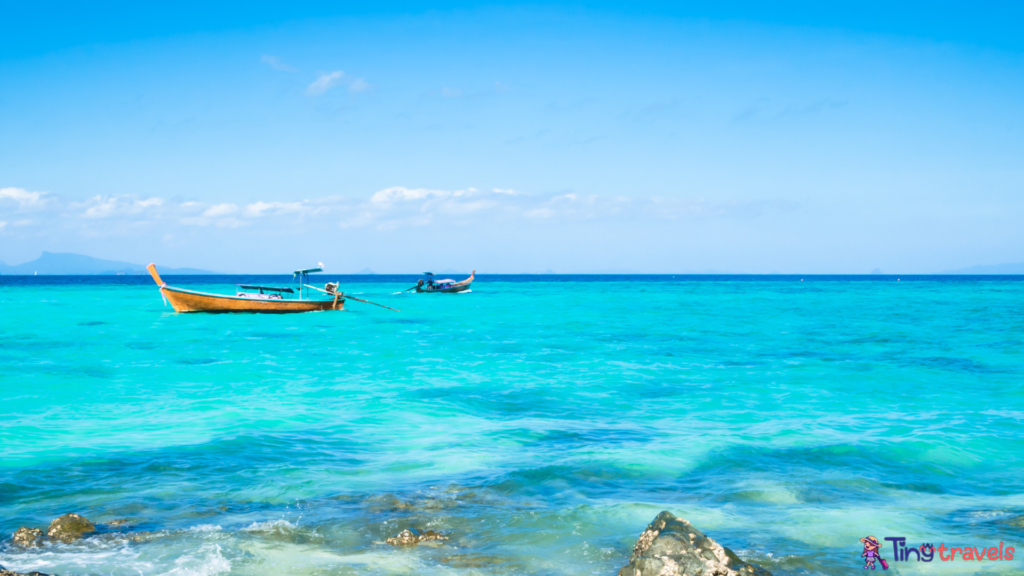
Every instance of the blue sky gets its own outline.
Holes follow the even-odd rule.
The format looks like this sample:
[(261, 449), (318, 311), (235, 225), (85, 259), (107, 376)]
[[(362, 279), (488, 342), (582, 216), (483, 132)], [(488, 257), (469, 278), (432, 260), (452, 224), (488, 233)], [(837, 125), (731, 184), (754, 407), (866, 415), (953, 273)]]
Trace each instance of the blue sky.
[(238, 272), (279, 272), (320, 260), (336, 272), (475, 268), (483, 272), (696, 271), (838, 273), (925, 273), (974, 265), (1024, 261), (1024, 49), (1022, 9), (1012, 4), (851, 4), (849, 9), (824, 9), (816, 3), (616, 4), (405, 4), (247, 3), (148, 5), (101, 3), (86, 8), (55, 3), (4, 6), (7, 23), (0, 38), (0, 258), (11, 265), (32, 259), (42, 250), (78, 252), (104, 258)]

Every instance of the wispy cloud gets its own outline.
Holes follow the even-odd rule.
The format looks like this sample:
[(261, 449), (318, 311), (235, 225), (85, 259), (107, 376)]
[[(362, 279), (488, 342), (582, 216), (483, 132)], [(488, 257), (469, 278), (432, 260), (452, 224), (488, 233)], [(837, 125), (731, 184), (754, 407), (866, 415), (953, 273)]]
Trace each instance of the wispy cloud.
[(774, 103), (769, 98), (760, 98), (736, 115), (733, 120), (738, 123), (757, 121), (778, 120), (789, 117), (815, 114), (846, 107), (849, 101), (829, 98), (820, 99), (809, 103), (781, 105)]
[(281, 58), (277, 56), (263, 55), (261, 58), (261, 62), (268, 65), (270, 67), (275, 70), (287, 72), (297, 72), (297, 69), (283, 62)]
[(466, 91), (461, 88), (448, 86), (442, 87), (440, 90), (427, 93), (431, 96), (454, 99), (477, 99), (493, 97), (507, 93), (510, 89), (510, 85), (500, 82), (495, 82), (492, 86), (483, 89)]
[(147, 212), (158, 212), (165, 203), (164, 199), (156, 198), (140, 199), (133, 196), (96, 196), (82, 203), (74, 203), (70, 205), (71, 210), (84, 209), (80, 216), (90, 219), (104, 219), (115, 217), (139, 216)]
[(331, 72), (322, 73), (316, 80), (307, 87), (307, 94), (314, 96), (320, 95), (324, 93), (332, 87), (340, 83), (344, 75), (344, 71), (335, 71)]
[(316, 213), (316, 208), (310, 205), (310, 201), (294, 202), (266, 202), (260, 201), (245, 206), (244, 215), (251, 218), (256, 218), (294, 214), (300, 214)]
[(46, 192), (37, 192), (29, 191), (19, 188), (10, 187), (6, 188), (0, 188), (0, 209), (7, 207), (15, 207), (19, 211), (26, 211), (39, 210), (45, 208), (50, 199)]
[(802, 105), (788, 106), (779, 113), (778, 117), (819, 113), (825, 111), (838, 109), (844, 107), (849, 103), (845, 100), (827, 99), (823, 99), (812, 103)]
[(701, 199), (691, 200), (657, 197), (602, 196), (571, 193), (532, 195), (509, 189), (478, 190), (474, 188), (455, 190), (393, 187), (379, 191), (363, 202), (338, 206), (340, 213), (344, 215), (339, 224), (345, 228), (369, 226), (382, 229), (439, 224), (454, 226), (482, 223), (519, 221), (530, 222), (549, 221), (563, 223), (578, 221), (675, 220), (687, 218), (719, 218), (755, 216), (767, 210), (787, 209), (792, 207), (770, 202), (745, 202), (713, 203)]
[[(576, 193), (530, 194), (511, 189), (480, 190), (473, 188), (450, 190), (395, 186), (380, 190), (365, 198), (334, 196), (300, 200), (267, 199), (244, 203), (187, 201), (155, 197), (144, 198), (132, 195), (95, 196), (83, 201), (67, 201), (46, 192), (31, 192), (18, 188), (0, 189), (0, 221), (15, 224), (4, 228), (5, 235), (18, 228), (33, 229), (44, 225), (48, 229), (77, 230), (85, 236), (127, 236), (151, 233), (154, 226), (169, 234), (173, 227), (224, 229), (258, 226), (258, 230), (279, 233), (299, 226), (304, 230), (327, 230), (341, 228), (370, 228), (382, 230), (439, 225), (451, 227), (521, 223), (564, 225), (582, 221), (604, 222), (612, 226), (630, 221), (645, 222), (719, 218), (751, 218), (768, 211), (791, 210), (794, 206), (776, 202), (738, 201), (719, 203), (696, 199), (592, 195)], [(31, 221), (20, 220), (12, 215), (26, 211), (22, 206), (32, 206), (43, 215)]]
[(679, 108), (679, 102), (677, 98), (649, 103), (635, 112), (627, 114), (627, 117), (637, 122), (652, 123), (661, 121), (677, 112)]
[(226, 216), (234, 213), (238, 211), (238, 205), (227, 203), (220, 203), (212, 206), (204, 211), (202, 215), (203, 217), (212, 218)]
[(349, 91), (356, 93), (363, 92), (369, 90), (370, 86), (366, 80), (362, 78), (357, 78), (350, 83), (349, 87)]

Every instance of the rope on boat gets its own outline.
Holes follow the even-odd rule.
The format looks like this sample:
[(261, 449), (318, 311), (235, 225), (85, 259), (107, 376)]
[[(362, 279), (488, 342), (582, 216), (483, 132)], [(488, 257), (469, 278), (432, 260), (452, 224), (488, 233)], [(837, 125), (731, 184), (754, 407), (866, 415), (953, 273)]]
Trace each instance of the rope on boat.
[(322, 292), (335, 295), (337, 299), (338, 295), (340, 297), (374, 305), (398, 312), (401, 311), (381, 304), (375, 303), (355, 297), (350, 295), (346, 295), (342, 292), (337, 292), (339, 291), (332, 292), (314, 286), (303, 284), (308, 288), (310, 288)]

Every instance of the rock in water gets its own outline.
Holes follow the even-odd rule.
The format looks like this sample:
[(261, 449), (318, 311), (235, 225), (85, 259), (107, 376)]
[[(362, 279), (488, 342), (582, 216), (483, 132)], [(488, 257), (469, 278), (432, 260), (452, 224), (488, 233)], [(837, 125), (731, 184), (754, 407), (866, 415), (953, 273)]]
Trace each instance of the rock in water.
[(21, 527), (13, 534), (12, 542), (17, 545), (24, 547), (30, 547), (38, 544), (38, 540), (42, 538), (43, 534), (40, 529)]
[(70, 513), (59, 517), (51, 522), (46, 535), (51, 539), (63, 542), (70, 542), (80, 538), (83, 534), (91, 532), (95, 530), (94, 524), (87, 519), (75, 513)]
[(772, 576), (768, 570), (742, 562), (731, 550), (720, 545), (695, 528), (685, 519), (678, 518), (669, 512), (663, 510), (640, 536), (637, 541), (628, 564), (619, 571), (619, 576)]
[(1004, 520), (999, 523), (1001, 523), (1016, 527), (1024, 528), (1024, 515), (1021, 515), (1013, 517)]
[(447, 537), (432, 530), (428, 530), (424, 532), (414, 528), (411, 529), (407, 528), (395, 537), (387, 538), (386, 543), (397, 546), (411, 546), (416, 545), (422, 542), (436, 540), (446, 540)]
[(0, 576), (52, 576), (50, 575), (35, 571), (30, 572), (26, 574), (20, 573), (13, 571), (8, 570), (0, 566)]

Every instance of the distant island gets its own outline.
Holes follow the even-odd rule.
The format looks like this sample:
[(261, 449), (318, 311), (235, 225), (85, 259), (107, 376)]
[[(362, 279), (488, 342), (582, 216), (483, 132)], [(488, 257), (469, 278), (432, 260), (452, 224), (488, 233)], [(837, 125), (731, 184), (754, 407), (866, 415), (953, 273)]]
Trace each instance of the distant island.
[[(105, 260), (83, 255), (70, 253), (53, 253), (44, 251), (40, 257), (35, 260), (17, 265), (10, 265), (0, 262), (0, 274), (5, 275), (136, 275), (148, 274), (144, 265), (109, 260)], [(215, 272), (190, 268), (171, 268), (161, 267), (160, 272), (164, 275), (205, 275), (218, 274)]]
[[(0, 261), (0, 275), (148, 275), (144, 265), (96, 258), (84, 255), (71, 253), (55, 253), (43, 251), (41, 256), (35, 260), (17, 265), (9, 265)], [(937, 272), (936, 275), (1024, 275), (1024, 262), (989, 265), (978, 265), (959, 269)], [(161, 275), (219, 275), (220, 273), (206, 270), (191, 268), (172, 268), (160, 266)], [(584, 272), (578, 274), (617, 275), (638, 275), (643, 273), (635, 270), (625, 269), (604, 269)], [(724, 275), (733, 273), (717, 270), (709, 269), (704, 271), (684, 270), (673, 274), (683, 275)], [(378, 273), (369, 268), (365, 268), (353, 274), (358, 275), (374, 275)], [(523, 272), (524, 275), (551, 275), (556, 273), (551, 270), (540, 272)], [(453, 269), (442, 269), (439, 274), (459, 274)], [(883, 273), (876, 267), (870, 274), (877, 275)]]
[(941, 272), (938, 274), (959, 275), (1017, 275), (1024, 274), (1024, 262), (1020, 263), (1008, 263), (992, 265), (978, 265), (960, 269)]

